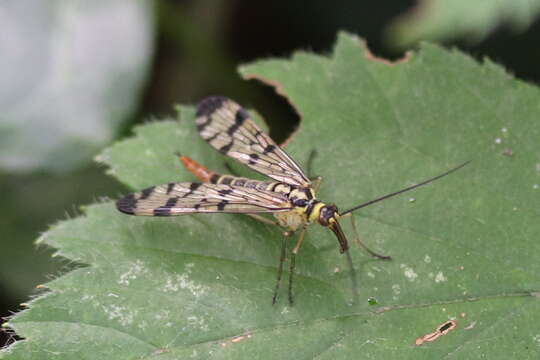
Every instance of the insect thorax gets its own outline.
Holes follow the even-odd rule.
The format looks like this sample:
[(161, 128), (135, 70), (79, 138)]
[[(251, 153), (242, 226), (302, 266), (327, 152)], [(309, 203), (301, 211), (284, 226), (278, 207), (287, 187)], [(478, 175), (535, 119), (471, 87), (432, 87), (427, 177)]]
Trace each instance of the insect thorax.
[(284, 194), (288, 197), (290, 202), (293, 207), (292, 211), (273, 213), (280, 225), (294, 231), (304, 224), (313, 222), (317, 219), (320, 207), (325, 205), (316, 199), (313, 189), (309, 188), (297, 188), (284, 184), (280, 184), (274, 187), (274, 191), (280, 192)]

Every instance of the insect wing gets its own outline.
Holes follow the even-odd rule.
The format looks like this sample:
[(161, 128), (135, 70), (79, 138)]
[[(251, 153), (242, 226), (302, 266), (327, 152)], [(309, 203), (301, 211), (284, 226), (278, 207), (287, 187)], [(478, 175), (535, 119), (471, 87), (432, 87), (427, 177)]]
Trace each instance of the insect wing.
[(291, 207), (286, 197), (274, 192), (220, 184), (194, 183), (171, 183), (163, 185), (151, 187), (136, 193), (132, 193), (116, 202), (118, 210), (124, 213), (134, 215), (159, 216), (169, 216), (196, 213), (265, 213), (288, 211)]
[(236, 103), (224, 97), (209, 97), (200, 102), (197, 109), (196, 125), (201, 136), (212, 146), (219, 151), (247, 165), (256, 171), (278, 181), (296, 186), (308, 187), (311, 183), (296, 163), (264, 132), (251, 120), (248, 113)]

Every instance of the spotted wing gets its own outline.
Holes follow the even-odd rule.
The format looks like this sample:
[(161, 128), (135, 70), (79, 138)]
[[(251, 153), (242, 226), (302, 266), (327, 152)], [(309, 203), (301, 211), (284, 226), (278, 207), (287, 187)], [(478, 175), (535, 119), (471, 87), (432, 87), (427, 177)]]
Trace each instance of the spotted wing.
[(132, 193), (117, 201), (116, 205), (118, 210), (126, 214), (152, 216), (169, 216), (196, 213), (214, 213), (218, 212), (229, 213), (266, 213), (288, 211), (292, 208), (287, 198), (279, 193), (263, 190), (258, 190), (242, 187), (221, 184), (199, 183), (171, 183), (163, 185), (151, 187), (136, 193)]
[(198, 106), (196, 116), (196, 125), (201, 136), (212, 146), (219, 151), (247, 165), (258, 172), (278, 181), (296, 186), (308, 187), (310, 182), (298, 165), (264, 132), (251, 120), (248, 113), (236, 103), (229, 99), (215, 96), (207, 98), (201, 101)]

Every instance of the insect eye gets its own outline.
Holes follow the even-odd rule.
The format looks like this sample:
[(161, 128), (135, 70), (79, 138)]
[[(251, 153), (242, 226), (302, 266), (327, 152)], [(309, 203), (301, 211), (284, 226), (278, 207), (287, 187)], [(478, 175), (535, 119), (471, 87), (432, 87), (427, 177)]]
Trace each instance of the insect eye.
[(297, 199), (294, 201), (294, 205), (296, 206), (303, 207), (307, 205), (307, 200), (303, 199)]

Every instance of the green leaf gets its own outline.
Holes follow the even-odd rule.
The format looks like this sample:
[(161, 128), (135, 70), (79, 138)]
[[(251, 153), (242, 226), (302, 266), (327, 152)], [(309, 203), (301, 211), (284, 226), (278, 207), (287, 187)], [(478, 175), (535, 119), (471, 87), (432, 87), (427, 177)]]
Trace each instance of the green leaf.
[[(84, 217), (58, 223), (39, 240), (58, 249), (58, 254), (86, 265), (49, 283), (50, 292), (32, 302), (29, 309), (12, 318), (8, 325), (26, 339), (13, 345), (7, 359), (40, 359), (52, 353), (63, 359), (204, 358), (245, 358), (392, 359), (487, 358), (491, 359), (532, 358), (539, 355), (539, 242), (540, 152), (538, 147), (540, 95), (536, 88), (513, 79), (493, 63), (478, 64), (466, 56), (429, 45), (399, 63), (391, 64), (374, 59), (357, 38), (342, 33), (330, 58), (299, 52), (289, 60), (265, 60), (240, 68), (243, 76), (271, 83), (292, 102), (303, 121), (286, 148), (289, 154), (304, 166), (311, 150), (317, 148), (312, 173), (324, 176), (319, 198), (337, 204), (343, 209), (430, 177), (470, 159), (472, 163), (457, 173), (403, 196), (354, 212), (361, 239), (377, 251), (393, 255), (393, 262), (374, 260), (351, 242), (351, 252), (358, 276), (359, 302), (352, 303), (350, 272), (331, 232), (317, 225), (311, 226), (298, 258), (294, 307), (288, 305), (283, 287), (275, 307), (271, 303), (281, 240), (280, 230), (244, 216), (223, 214), (157, 218), (128, 217), (117, 212), (112, 201), (89, 206)], [(118, 143), (99, 156), (117, 178), (135, 189), (155, 184), (194, 179), (179, 164), (173, 153), (178, 150), (215, 170), (224, 171), (224, 158), (201, 140), (195, 131), (192, 107), (180, 107), (180, 122), (166, 121), (137, 127), (135, 138)], [(433, 342), (415, 347), (415, 340), (451, 318), (457, 320), (457, 328)], [(343, 218), (344, 231), (352, 237), (349, 219)], [(369, 305), (369, 298), (375, 298), (378, 305)]]
[(139, 95), (150, 59), (152, 47), (152, 5), (146, 1), (118, 0), (103, 2), (29, 0), (25, 1), (2, 1), (1, 6), (3, 40), (0, 44), (0, 77), (2, 81), (0, 92), (0, 167), (10, 171), (25, 172), (38, 169), (57, 172), (72, 169), (90, 161), (93, 155), (113, 138), (119, 126), (132, 112)]
[(540, 0), (500, 0), (496, 1), (486, 0), (473, 1), (463, 0), (423, 0), (417, 6), (407, 13), (396, 19), (388, 29), (387, 34), (389, 43), (395, 46), (405, 48), (421, 40), (438, 40), (459, 39), (471, 42), (481, 41), (493, 31), (503, 25), (509, 27), (514, 31), (522, 31), (531, 25), (540, 12)]

